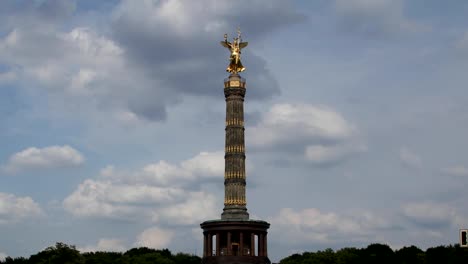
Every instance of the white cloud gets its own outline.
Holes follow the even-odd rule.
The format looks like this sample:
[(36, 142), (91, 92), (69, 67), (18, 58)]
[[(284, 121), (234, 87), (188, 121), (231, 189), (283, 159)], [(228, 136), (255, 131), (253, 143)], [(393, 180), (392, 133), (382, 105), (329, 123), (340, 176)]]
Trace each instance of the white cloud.
[(400, 150), (399, 154), (400, 160), (404, 166), (408, 167), (409, 168), (421, 168), (422, 166), (422, 162), (421, 158), (409, 149), (405, 147), (402, 147)]
[(357, 129), (347, 121), (338, 113), (332, 110), (322, 106), (316, 106), (305, 104), (276, 104), (266, 113), (262, 117), (257, 125), (246, 129), (247, 145), (257, 149), (265, 149), (274, 148), (279, 151), (295, 151), (303, 155), (305, 159), (315, 164), (330, 164), (343, 159), (353, 153), (361, 152), (366, 150), (366, 145), (357, 142)]
[(433, 229), (437, 229), (453, 225), (463, 224), (463, 216), (459, 214), (455, 208), (449, 205), (440, 203), (432, 202), (412, 202), (414, 203), (409, 203), (402, 206), (403, 214), (409, 219), (419, 225)]
[(390, 227), (389, 222), (383, 218), (376, 215), (370, 212), (364, 211), (356, 211), (352, 214), (339, 214), (332, 212), (327, 213), (315, 208), (308, 208), (297, 211), (290, 208), (283, 208), (277, 215), (270, 219), (271, 223), (277, 229), (281, 236), (292, 242), (306, 242), (327, 243), (343, 241), (344, 238), (347, 241), (368, 241), (375, 237), (373, 234), (377, 229)]
[[(165, 120), (167, 106), (181, 102), (182, 94), (214, 94), (207, 81), (192, 76), (214, 72), (213, 60), (222, 61), (221, 52), (214, 55), (209, 45), (216, 46), (225, 31), (234, 31), (239, 21), (254, 25), (251, 35), (258, 37), (281, 26), (296, 22), (300, 18), (291, 4), (278, 0), (252, 0), (248, 6), (235, 2), (207, 0), (197, 2), (173, 0), (165, 1), (123, 1), (117, 2), (107, 15), (97, 12), (88, 13), (84, 22), (82, 15), (66, 21), (73, 21), (75, 28), (63, 27), (64, 18), (70, 18), (72, 8), (54, 8), (59, 4), (47, 2), (18, 10), (1, 21), (5, 32), (0, 39), (0, 60), (11, 72), (0, 75), (0, 82), (15, 82), (16, 86), (26, 90), (41, 89), (43, 93), (49, 95), (50, 112), (48, 118), (71, 115), (75, 118), (81, 114), (85, 120), (94, 117), (109, 120), (109, 114), (126, 124), (139, 120)], [(257, 71), (251, 81), (259, 83), (262, 78), (272, 79), (270, 72), (266, 70), (263, 59), (252, 55), (249, 69)], [(256, 93), (265, 98), (278, 93), (279, 89), (276, 83), (269, 82), (269, 88), (262, 90), (265, 85), (257, 85)], [(93, 19), (109, 23), (111, 36), (92, 28)], [(231, 16), (233, 10), (237, 10), (236, 16)], [(186, 87), (186, 80), (193, 85)], [(267, 2), (270, 8), (263, 8)], [(57, 16), (63, 19), (50, 19)]]
[(456, 166), (449, 167), (442, 169), (442, 171), (445, 175), (446, 174), (459, 177), (468, 177), (468, 168), (464, 166), (460, 165), (458, 165)]
[(103, 238), (98, 241), (97, 245), (92, 246), (88, 246), (81, 248), (77, 249), (81, 252), (95, 252), (99, 251), (108, 252), (122, 252), (126, 250), (127, 248), (125, 245), (124, 241), (120, 239), (113, 239)]
[(305, 104), (275, 104), (268, 112), (263, 115), (262, 119), (257, 126), (248, 128), (249, 134), (247, 138), (249, 145), (262, 147), (266, 147), (284, 143), (302, 143), (305, 139), (314, 142), (343, 140), (352, 135), (354, 128), (339, 114), (329, 109)]
[(155, 211), (154, 210), (153, 219), (165, 219), (169, 223), (179, 225), (192, 225), (197, 224), (207, 219), (212, 219), (216, 218), (216, 196), (202, 192), (192, 192), (187, 198), (185, 202), (181, 203)]
[[(24, 28), (20, 27), (13, 29), (4, 39), (0, 38), (0, 59), (7, 65), (14, 65), (13, 70), (1, 79), (12, 80), (13, 76), (18, 80), (16, 84), (26, 90), (39, 88), (50, 94), (50, 104), (51, 112), (47, 117), (63, 116), (69, 114), (76, 118), (78, 113), (93, 116), (100, 113), (105, 114), (117, 115), (116, 120), (125, 119), (121, 122), (127, 123), (131, 116), (119, 113), (133, 113), (128, 108), (128, 102), (132, 97), (128, 88), (134, 86), (137, 79), (140, 87), (146, 87), (147, 78), (132, 67), (127, 67), (124, 55), (124, 50), (112, 40), (101, 35), (89, 28), (79, 27), (63, 32), (56, 29), (44, 30), (38, 25), (42, 22), (38, 21), (33, 26)], [(133, 95), (140, 89), (132, 89)], [(151, 86), (156, 85), (158, 81), (153, 81)]]
[(191, 172), (199, 177), (218, 177), (219, 175), (224, 173), (224, 152), (221, 151), (217, 152), (202, 152), (193, 158), (182, 162), (180, 167), (187, 171), (191, 171)]
[(82, 217), (98, 217), (131, 219), (138, 221), (145, 219), (155, 222), (161, 222), (178, 225), (188, 225), (200, 222), (208, 215), (214, 216), (217, 205), (215, 197), (202, 191), (193, 190), (197, 182), (206, 178), (214, 178), (223, 179), (224, 164), (221, 152), (202, 152), (193, 158), (182, 162), (178, 166), (162, 161), (146, 166), (134, 173), (117, 172), (112, 165), (102, 169), (98, 179), (88, 179), (81, 183), (76, 190), (63, 201), (63, 205), (66, 210), (74, 215)]
[(8, 257), (8, 255), (2, 252), (0, 252), (0, 261), (5, 261), (6, 257)]
[(134, 245), (137, 246), (143, 246), (151, 248), (160, 249), (164, 247), (167, 247), (170, 242), (171, 242), (174, 235), (173, 231), (167, 230), (162, 229), (158, 227), (153, 227), (143, 231), (141, 234), (139, 234)]
[[(66, 33), (51, 31), (17, 28), (13, 30), (2, 41), (0, 38), (0, 56), (8, 63), (21, 65), (22, 72), (17, 72), (25, 79), (43, 84), (52, 91), (61, 91), (75, 95), (89, 95), (93, 96), (101, 95), (109, 90), (102, 85), (102, 80), (111, 77), (117, 78), (119, 76), (112, 76), (123, 70), (122, 50), (113, 41), (98, 35), (90, 29), (77, 27)], [(38, 45), (30, 44), (38, 41)]]
[(4, 169), (8, 172), (14, 172), (31, 169), (42, 169), (75, 166), (82, 164), (85, 160), (82, 154), (73, 148), (67, 145), (62, 146), (53, 146), (42, 148), (31, 147), (14, 154), (9, 159), (6, 165), (4, 165)]
[[(239, 15), (248, 19), (253, 15), (265, 17), (276, 16), (281, 17), (281, 21), (271, 21), (270, 26), (280, 22), (287, 23), (298, 19), (296, 14), (288, 3), (280, 0), (256, 0), (250, 1), (248, 5), (233, 1), (202, 0), (198, 2), (174, 0), (170, 0), (162, 2), (156, 1), (143, 1), (137, 2), (130, 0), (123, 0), (114, 11), (113, 17), (116, 19), (130, 19), (143, 26), (146, 26), (157, 31), (169, 28), (172, 33), (179, 36), (193, 36), (202, 29), (206, 32), (213, 33), (217, 33), (221, 30), (232, 30), (227, 28), (231, 23), (232, 10), (236, 10)], [(264, 7), (268, 4), (268, 8)]]
[(100, 170), (99, 176), (103, 178), (109, 177), (110, 178), (117, 178), (124, 177), (117, 174), (118, 173), (113, 165), (109, 165)]
[(43, 212), (39, 205), (30, 197), (18, 197), (12, 194), (4, 193), (0, 192), (0, 224), (5, 223), (9, 223), (17, 221), (34, 217), (41, 216)]
[(129, 184), (121, 184), (109, 181), (99, 181), (88, 179), (81, 183), (75, 191), (64, 200), (63, 204), (65, 209), (75, 215), (85, 217), (129, 217), (140, 211), (144, 211), (148, 205), (158, 205), (171, 204), (182, 200), (186, 194), (183, 189), (175, 188), (169, 188), (138, 184), (131, 185)]
[(180, 162), (180, 164), (172, 164), (163, 160), (145, 166), (141, 169), (133, 173), (118, 172), (111, 166), (101, 171), (101, 175), (105, 178), (110, 179), (119, 180), (123, 182), (154, 184), (160, 186), (183, 186), (197, 181), (204, 180), (216, 179), (224, 175), (224, 153), (219, 151), (217, 152), (202, 152), (190, 159)]

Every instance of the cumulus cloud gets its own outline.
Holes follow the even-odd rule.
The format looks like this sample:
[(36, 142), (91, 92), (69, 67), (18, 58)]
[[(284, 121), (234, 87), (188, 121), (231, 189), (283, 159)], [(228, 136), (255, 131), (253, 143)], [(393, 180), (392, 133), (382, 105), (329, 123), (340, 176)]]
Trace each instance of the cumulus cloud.
[(216, 218), (216, 216), (214, 208), (216, 208), (216, 198), (212, 195), (202, 192), (192, 192), (188, 197), (186, 201), (182, 203), (176, 204), (172, 206), (163, 208), (153, 213), (153, 219), (160, 219), (164, 220), (172, 225), (191, 225), (199, 223), (207, 219), (211, 219)]
[(126, 250), (127, 248), (125, 245), (124, 241), (120, 239), (113, 239), (103, 238), (98, 241), (97, 245), (90, 246), (86, 246), (82, 248), (77, 249), (81, 252), (96, 252), (100, 251), (105, 252), (122, 252)]
[(131, 217), (136, 213), (143, 210), (149, 205), (161, 205), (165, 203), (175, 202), (184, 198), (184, 190), (175, 188), (165, 188), (140, 184), (136, 185), (122, 184), (116, 183), (109, 181), (99, 181), (88, 179), (79, 185), (77, 189), (64, 200), (63, 205), (66, 210), (77, 216), (86, 217), (94, 216), (97, 217)]
[[(65, 110), (77, 104), (85, 105), (96, 110), (101, 110), (109, 108), (118, 111), (126, 111), (127, 99), (129, 97), (128, 88), (133, 86), (136, 80), (141, 80), (138, 84), (147, 86), (147, 79), (139, 75), (139, 71), (132, 71), (132, 67), (127, 67), (123, 54), (124, 50), (117, 45), (113, 40), (88, 27), (77, 27), (64, 31), (60, 25), (60, 21), (45, 21), (46, 16), (38, 15), (31, 15), (30, 13), (41, 13), (42, 6), (30, 6), (28, 11), (17, 11), (14, 15), (20, 19), (13, 19), (4, 37), (0, 39), (0, 58), (21, 81), (17, 83), (26, 89), (43, 88), (44, 92), (53, 95), (52, 99), (60, 99), (52, 102), (54, 107), (61, 107)], [(70, 2), (68, 1), (46, 1), (48, 11), (60, 8), (60, 2)], [(22, 22), (22, 18), (33, 21), (30, 23)], [(61, 105), (62, 101), (70, 103)]]
[[(245, 39), (252, 40), (259, 39), (267, 33), (283, 26), (300, 21), (303, 17), (295, 11), (290, 3), (283, 1), (271, 1), (259, 0), (251, 1), (248, 5), (238, 2), (205, 0), (198, 2), (174, 0), (164, 1), (142, 1), (138, 2), (125, 0), (120, 3), (113, 13), (113, 37), (126, 51), (128, 61), (153, 78), (163, 82), (165, 87), (158, 87), (159, 92), (170, 100), (177, 93), (204, 95), (215, 95), (213, 87), (220, 87), (215, 78), (204, 78), (201, 76), (226, 76), (223, 74), (228, 53), (218, 44), (224, 33), (233, 32), (238, 25), (249, 25), (248, 31), (244, 32)], [(248, 69), (249, 85), (257, 88), (250, 91), (250, 99), (265, 99), (279, 93), (279, 88), (275, 79), (267, 69), (265, 60), (246, 49), (244, 53), (244, 63)], [(154, 109), (155, 103), (139, 97), (137, 102), (130, 101), (130, 108), (139, 115), (148, 116)], [(145, 88), (146, 95), (155, 91)]]
[(134, 245), (140, 247), (147, 247), (151, 248), (160, 249), (167, 246), (171, 241), (174, 235), (173, 231), (167, 230), (162, 229), (158, 227), (153, 227), (143, 231), (142, 233), (138, 235), (137, 239)]
[(8, 172), (14, 172), (31, 169), (38, 169), (59, 168), (81, 165), (85, 159), (81, 153), (68, 145), (62, 146), (52, 146), (41, 148), (31, 147), (14, 154), (10, 157), (7, 163), (3, 167)]
[(348, 241), (368, 241), (373, 240), (376, 230), (392, 228), (387, 220), (370, 212), (364, 211), (351, 214), (340, 214), (332, 212), (323, 212), (315, 208), (307, 208), (297, 211), (290, 208), (282, 208), (278, 214), (270, 219), (271, 222), (280, 233), (280, 235), (292, 242), (306, 242), (327, 243), (338, 242), (344, 239)]
[(341, 25), (344, 29), (372, 36), (380, 35), (393, 34), (403, 32), (407, 32), (411, 33), (418, 32), (423, 32), (431, 29), (427, 26), (411, 20), (404, 15), (404, 2), (400, 0), (336, 0), (334, 5), (336, 13), (341, 17)]
[(422, 167), (422, 161), (420, 157), (409, 149), (405, 147), (402, 147), (400, 150), (399, 154), (400, 160), (405, 167), (410, 168), (416, 168), (418, 169)]
[(18, 65), (10, 68), (10, 74), (13, 74), (22, 81), (17, 84), (25, 89), (42, 88), (44, 93), (52, 95), (51, 100), (56, 99), (58, 101), (51, 101), (53, 108), (78, 111), (76, 105), (84, 105), (97, 111), (108, 110), (115, 113), (126, 112), (131, 115), (132, 111), (126, 108), (127, 100), (130, 96), (128, 87), (132, 87), (136, 80), (143, 80), (138, 83), (143, 86), (145, 79), (126, 65), (122, 50), (115, 42), (89, 28), (81, 27), (74, 28), (67, 32), (63, 32), (55, 30), (42, 30), (42, 28), (25, 28), (19, 27), (12, 29), (2, 40), (0, 37), (0, 58), (8, 65)]
[(222, 179), (224, 170), (222, 152), (203, 152), (192, 158), (184, 161), (177, 165), (162, 161), (154, 164), (150, 164), (135, 172), (118, 172), (112, 165), (104, 168), (97, 179), (88, 179), (81, 183), (76, 190), (63, 201), (63, 206), (68, 212), (81, 217), (97, 217), (140, 220), (141, 215), (154, 222), (179, 225), (190, 225), (202, 221), (201, 217), (214, 216), (217, 204), (213, 195), (197, 190), (192, 186), (198, 182), (214, 178)]
[(453, 166), (442, 169), (442, 173), (447, 174), (452, 176), (463, 177), (468, 177), (468, 168), (464, 166), (460, 165), (455, 165), (457, 166)]
[(403, 213), (409, 220), (420, 226), (427, 228), (436, 230), (441, 228), (448, 227), (453, 225), (464, 224), (463, 216), (459, 214), (455, 208), (449, 205), (440, 203), (432, 202), (412, 202), (402, 206)]
[(5, 261), (6, 257), (8, 257), (8, 255), (2, 252), (0, 252), (0, 261)]
[(263, 115), (262, 119), (257, 126), (249, 128), (250, 136), (246, 139), (250, 140), (249, 145), (264, 147), (286, 144), (303, 143), (303, 140), (308, 140), (314, 143), (330, 142), (342, 140), (348, 138), (353, 132), (354, 128), (338, 113), (324, 107), (320, 107), (304, 104), (277, 104), (273, 105), (269, 111)]
[(180, 162), (180, 164), (173, 164), (163, 160), (143, 166), (141, 169), (134, 172), (117, 171), (113, 166), (109, 166), (101, 170), (100, 178), (134, 184), (136, 183), (153, 184), (159, 186), (186, 186), (195, 182), (201, 182), (215, 180), (224, 175), (224, 153), (220, 151), (215, 152), (201, 152), (194, 157)]
[(364, 151), (366, 148), (364, 144), (358, 142), (357, 137), (357, 130), (354, 125), (347, 121), (338, 113), (325, 107), (306, 104), (285, 104), (274, 104), (270, 110), (263, 115), (257, 125), (246, 129), (247, 137), (247, 145), (258, 150), (269, 150), (274, 149), (280, 151), (292, 151), (304, 156), (305, 159), (315, 164), (331, 164), (343, 159), (353, 153)]
[[(1, 24), (4, 33), (0, 39), (0, 59), (8, 70), (0, 76), (0, 82), (15, 82), (25, 89), (42, 88), (42, 92), (51, 95), (51, 104), (65, 114), (79, 110), (90, 115), (97, 113), (110, 113), (123, 121), (146, 120), (160, 121), (166, 119), (166, 106), (180, 103), (184, 95), (216, 95), (214, 87), (220, 86), (216, 78), (205, 78), (201, 76), (225, 76), (224, 69), (229, 54), (218, 44), (224, 33), (233, 32), (240, 22), (250, 25), (245, 37), (250, 40), (259, 39), (280, 27), (301, 21), (303, 17), (288, 2), (276, 0), (272, 1), (260, 0), (251, 1), (248, 6), (238, 2), (205, 0), (199, 2), (174, 0), (164, 1), (120, 1), (110, 13), (110, 36), (86, 25), (85, 21), (77, 21), (85, 25), (68, 28), (63, 26), (65, 21), (74, 15), (75, 6), (74, 1), (44, 1), (40, 4), (27, 4), (27, 8), (11, 7), (13, 16), (6, 12)], [(265, 60), (248, 50), (245, 53), (245, 64), (249, 69), (249, 84), (255, 87), (250, 94), (252, 99), (265, 99), (279, 93), (279, 87), (275, 79), (267, 69)]]
[[(53, 32), (31, 31), (30, 29), (14, 28), (0, 42), (0, 56), (5, 62), (12, 65), (17, 64), (21, 66), (12, 68), (23, 80), (34, 81), (51, 91), (62, 91), (74, 93), (85, 93), (92, 81), (97, 81), (101, 76), (109, 78), (107, 74), (121, 64), (119, 55), (122, 51), (111, 41), (97, 35), (92, 30), (84, 28), (76, 28), (68, 32)], [(94, 85), (94, 90), (100, 87)], [(106, 71), (105, 66), (109, 67)]]
[(12, 194), (0, 192), (0, 224), (10, 223), (33, 217), (42, 216), (43, 212), (39, 205), (30, 197), (27, 196), (23, 197), (18, 197)]
[(162, 161), (154, 164), (150, 164), (144, 167), (141, 174), (142, 179), (154, 181), (155, 183), (164, 185), (191, 182), (202, 179), (218, 178), (222, 175), (224, 175), (224, 153), (219, 151), (220, 152), (202, 152), (190, 159), (181, 162), (179, 166)]

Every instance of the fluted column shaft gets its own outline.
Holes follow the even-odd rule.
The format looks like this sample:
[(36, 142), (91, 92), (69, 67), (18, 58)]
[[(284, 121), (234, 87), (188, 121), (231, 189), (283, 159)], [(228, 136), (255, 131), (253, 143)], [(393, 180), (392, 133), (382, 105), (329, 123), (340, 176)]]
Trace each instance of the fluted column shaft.
[(226, 101), (226, 126), (225, 130), (226, 134), (225, 143), (225, 179), (224, 183), (225, 187), (224, 211), (222, 215), (223, 219), (237, 218), (248, 219), (248, 215), (246, 207), (246, 186), (245, 163), (244, 112), (245, 80), (238, 75), (230, 75), (225, 82), (224, 92)]

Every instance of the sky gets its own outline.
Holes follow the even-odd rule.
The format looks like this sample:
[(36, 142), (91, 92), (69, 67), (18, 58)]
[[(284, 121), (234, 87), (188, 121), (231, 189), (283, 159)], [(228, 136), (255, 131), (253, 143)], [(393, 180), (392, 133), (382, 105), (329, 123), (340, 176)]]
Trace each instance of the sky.
[(226, 32), (231, 39), (240, 25), (244, 41), (250, 42), (242, 53), (247, 89), (245, 104), (247, 175), (247, 205), (251, 218), (271, 222), (268, 241), (270, 260), (275, 261), (294, 253), (344, 247), (364, 247), (371, 243), (385, 243), (395, 249), (413, 244), (421, 248), (458, 243), (459, 228), (468, 228), (468, 103), (468, 2), (425, 0), (325, 0), (309, 1), (253, 0), (245, 1), (189, 0), (1, 0), (0, 8), (0, 256), (29, 256), (59, 241), (73, 245), (83, 251), (123, 251), (140, 245), (202, 255), (202, 221), (219, 218), (223, 208), (224, 136), (225, 105), (223, 87), (229, 52), (219, 44)]

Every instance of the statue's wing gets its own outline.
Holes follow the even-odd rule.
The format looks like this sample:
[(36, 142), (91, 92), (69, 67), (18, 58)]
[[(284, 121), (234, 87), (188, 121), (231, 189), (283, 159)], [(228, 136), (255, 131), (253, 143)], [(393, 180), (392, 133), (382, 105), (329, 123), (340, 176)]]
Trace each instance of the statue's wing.
[(231, 44), (231, 43), (224, 41), (219, 42), (221, 43), (221, 45), (225, 47), (230, 49), (231, 47), (230, 48)]
[(240, 49), (245, 48), (248, 44), (248, 42), (241, 42), (239, 45), (239, 47)]

